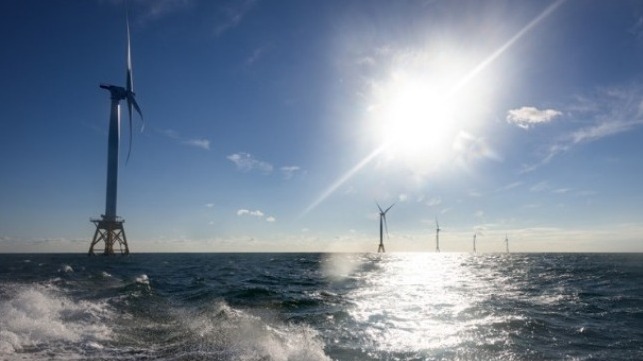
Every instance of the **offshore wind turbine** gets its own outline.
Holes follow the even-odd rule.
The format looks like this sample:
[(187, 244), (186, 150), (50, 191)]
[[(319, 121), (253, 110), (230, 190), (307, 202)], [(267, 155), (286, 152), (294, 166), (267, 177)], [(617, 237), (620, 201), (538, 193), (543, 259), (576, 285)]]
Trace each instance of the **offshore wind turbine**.
[(478, 233), (474, 232), (473, 239), (473, 253), (476, 254), (477, 254), (476, 244), (476, 240), (477, 234)]
[(506, 253), (509, 253), (509, 242), (507, 234), (506, 233), (505, 241), (506, 249)]
[(441, 230), (438, 223), (437, 216), (435, 220), (436, 222), (436, 252), (440, 253), (439, 240), (439, 234)]
[(142, 122), (143, 118), (139, 105), (136, 101), (133, 86), (130, 35), (129, 18), (126, 6), (126, 32), (127, 36), (126, 79), (125, 87), (100, 83), (100, 88), (108, 90), (110, 94), (111, 104), (109, 123), (108, 140), (106, 197), (105, 213), (99, 219), (90, 219), (97, 226), (88, 254), (94, 256), (94, 248), (100, 241), (104, 242), (104, 255), (114, 255), (114, 244), (118, 243), (122, 254), (129, 254), (129, 249), (123, 226), (124, 219), (117, 216), (116, 208), (117, 202), (117, 191), (118, 169), (120, 137), (120, 100), (126, 100), (129, 118), (129, 148), (127, 159), (128, 161), (131, 152), (132, 134), (132, 107), (138, 113)]
[(385, 210), (382, 210), (382, 209), (378, 203), (376, 203), (379, 210), (380, 221), (379, 224), (380, 242), (378, 248), (378, 253), (383, 253), (386, 251), (385, 250), (383, 242), (383, 233), (385, 227), (386, 229), (387, 239), (388, 237), (388, 230), (386, 218), (386, 213), (392, 208), (395, 203), (394, 203)]

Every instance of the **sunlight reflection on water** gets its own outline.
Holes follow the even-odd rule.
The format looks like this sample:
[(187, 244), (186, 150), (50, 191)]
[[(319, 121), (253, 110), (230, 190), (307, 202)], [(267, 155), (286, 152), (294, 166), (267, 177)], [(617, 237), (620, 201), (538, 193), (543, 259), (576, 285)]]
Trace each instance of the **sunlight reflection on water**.
[(511, 342), (505, 331), (496, 327), (519, 317), (508, 314), (500, 315), (479, 306), (493, 301), (494, 297), (510, 289), (508, 278), (499, 276), (491, 269), (479, 266), (482, 258), (466, 254), (453, 254), (402, 253), (396, 254), (353, 256), (361, 257), (362, 267), (355, 267), (355, 260), (350, 260), (355, 270), (352, 276), (358, 281), (359, 286), (346, 296), (352, 303), (349, 314), (358, 327), (351, 327), (353, 333), (358, 330), (354, 338), (371, 350), (400, 353), (421, 350), (448, 350), (469, 349), (483, 343), (487, 345), (505, 345)]

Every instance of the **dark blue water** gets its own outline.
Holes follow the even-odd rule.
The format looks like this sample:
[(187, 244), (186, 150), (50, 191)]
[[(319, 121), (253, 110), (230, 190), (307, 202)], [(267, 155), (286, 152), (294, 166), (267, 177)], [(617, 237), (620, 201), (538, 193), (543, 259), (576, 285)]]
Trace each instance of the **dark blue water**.
[(0, 255), (0, 360), (57, 359), (202, 360), (643, 360), (643, 254), (513, 254), (491, 255), (404, 253), (379, 255), (373, 254), (134, 254), (127, 257), (89, 257), (79, 254), (43, 255)]

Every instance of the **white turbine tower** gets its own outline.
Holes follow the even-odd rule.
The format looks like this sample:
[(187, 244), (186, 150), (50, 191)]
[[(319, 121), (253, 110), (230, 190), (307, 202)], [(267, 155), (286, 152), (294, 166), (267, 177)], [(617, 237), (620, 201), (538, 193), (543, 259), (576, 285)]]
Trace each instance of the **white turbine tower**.
[(105, 214), (99, 219), (90, 220), (97, 226), (88, 254), (93, 256), (95, 245), (101, 241), (105, 242), (104, 255), (114, 255), (114, 244), (118, 243), (123, 254), (129, 254), (128, 245), (123, 226), (124, 220), (116, 214), (118, 169), (120, 134), (120, 100), (127, 100), (129, 120), (129, 137), (130, 145), (127, 157), (129, 161), (132, 139), (132, 106), (143, 120), (142, 113), (135, 99), (133, 87), (131, 52), (129, 20), (126, 6), (127, 55), (126, 83), (125, 88), (119, 86), (104, 84), (100, 84), (100, 88), (110, 91), (111, 104), (108, 139), (107, 178)]
[(438, 223), (437, 216), (435, 220), (436, 222), (436, 252), (440, 253), (439, 238), (439, 234), (441, 230)]
[(386, 230), (386, 234), (388, 239), (388, 230), (386, 218), (386, 213), (392, 208), (395, 203), (394, 203), (385, 210), (382, 210), (382, 209), (378, 203), (376, 203), (379, 210), (380, 221), (379, 224), (380, 242), (378, 248), (378, 253), (384, 253), (385, 251), (384, 245), (383, 242), (383, 235), (384, 227)]

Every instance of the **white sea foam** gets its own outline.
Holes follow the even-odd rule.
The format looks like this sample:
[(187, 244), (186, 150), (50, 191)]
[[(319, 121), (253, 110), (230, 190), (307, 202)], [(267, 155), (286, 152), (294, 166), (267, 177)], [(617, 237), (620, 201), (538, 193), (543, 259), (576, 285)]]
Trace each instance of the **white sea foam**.
[(145, 274), (143, 274), (135, 278), (136, 283), (142, 284), (149, 285), (149, 279), (147, 275)]
[(325, 355), (322, 341), (317, 331), (306, 325), (285, 324), (272, 320), (268, 322), (261, 318), (231, 307), (223, 302), (218, 302), (205, 313), (192, 314), (182, 318), (187, 319), (186, 327), (203, 342), (198, 349), (205, 351), (210, 350), (214, 351), (223, 349), (236, 360), (267, 360), (282, 361), (309, 360), (330, 361), (329, 357)]
[(64, 264), (64, 266), (63, 264), (59, 270), (58, 268), (58, 272), (69, 273), (73, 272), (74, 271), (72, 267), (69, 265)]
[(105, 304), (83, 301), (74, 301), (64, 295), (53, 285), (12, 285), (2, 284), (4, 296), (0, 302), (0, 353), (7, 355), (25, 350), (44, 349), (50, 352), (52, 347), (67, 345), (66, 349), (80, 347), (85, 344), (91, 344), (98, 345), (111, 336), (111, 330), (104, 321), (114, 315)]

